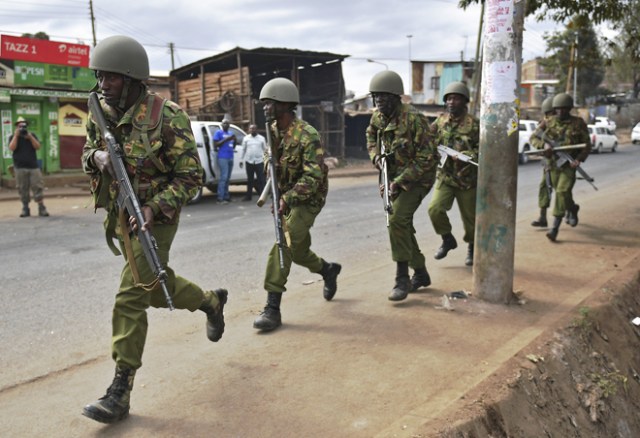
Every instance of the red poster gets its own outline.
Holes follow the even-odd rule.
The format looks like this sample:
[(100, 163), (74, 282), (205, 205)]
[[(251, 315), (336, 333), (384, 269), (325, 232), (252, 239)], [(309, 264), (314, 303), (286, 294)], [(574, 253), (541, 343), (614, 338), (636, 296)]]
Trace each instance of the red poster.
[(79, 67), (88, 67), (89, 63), (90, 46), (86, 45), (68, 43), (11, 36), (4, 35), (0, 35), (0, 58), (4, 59), (28, 61), (49, 64), (54, 64), (67, 65)]

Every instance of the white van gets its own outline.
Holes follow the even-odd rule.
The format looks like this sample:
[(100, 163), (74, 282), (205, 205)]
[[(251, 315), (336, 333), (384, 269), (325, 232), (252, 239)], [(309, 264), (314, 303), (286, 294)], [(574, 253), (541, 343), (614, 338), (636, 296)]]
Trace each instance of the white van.
[(538, 125), (538, 121), (532, 120), (519, 120), (519, 143), (518, 148), (519, 160), (519, 164), (526, 164), (529, 160), (529, 155), (524, 153), (533, 149), (530, 143), (530, 137)]
[[(216, 154), (213, 149), (213, 137), (216, 131), (221, 130), (221, 122), (217, 121), (201, 121), (191, 120), (191, 126), (195, 139), (199, 156), (205, 172), (204, 186), (215, 194), (217, 186), (217, 177), (219, 174), (219, 168), (217, 162)], [(237, 142), (234, 153), (233, 167), (230, 179), (230, 184), (247, 184), (246, 170), (239, 166), (242, 153), (242, 139), (248, 134), (236, 125), (231, 124), (229, 129), (236, 137)], [(197, 194), (188, 202), (195, 203), (199, 202), (202, 196), (203, 189), (201, 187)]]

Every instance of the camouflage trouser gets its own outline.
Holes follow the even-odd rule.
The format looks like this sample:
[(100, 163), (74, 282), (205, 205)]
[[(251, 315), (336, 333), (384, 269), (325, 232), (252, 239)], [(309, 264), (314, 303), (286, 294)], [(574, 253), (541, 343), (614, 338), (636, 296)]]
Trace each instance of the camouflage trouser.
[[(150, 292), (135, 284), (130, 265), (126, 263), (122, 271), (119, 290), (116, 296), (112, 320), (112, 356), (117, 365), (136, 369), (141, 366), (148, 325), (146, 311), (147, 307), (168, 307), (165, 298), (159, 285)], [(180, 276), (176, 276), (173, 270), (167, 266), (170, 248), (177, 229), (177, 225), (162, 225), (156, 224), (153, 228), (153, 233), (158, 245), (158, 255), (168, 274), (167, 287), (176, 309), (197, 310), (204, 300), (204, 292), (199, 286)], [(137, 239), (132, 239), (131, 243), (141, 282), (147, 284), (153, 282), (154, 276), (145, 259), (142, 248)], [(122, 242), (120, 243), (122, 253), (126, 256)]]
[(418, 269), (425, 268), (425, 258), (420, 249), (415, 236), (416, 231), (413, 224), (414, 215), (430, 188), (418, 187), (408, 191), (401, 191), (397, 198), (393, 202), (393, 214), (390, 215), (388, 231), (391, 246), (392, 260), (396, 262), (407, 262), (412, 269)]
[(283, 259), (284, 268), (280, 269), (280, 260), (278, 247), (275, 243), (269, 254), (265, 274), (264, 287), (267, 292), (286, 292), (286, 284), (292, 263), (305, 267), (311, 272), (316, 273), (322, 269), (322, 259), (311, 250), (311, 239), (310, 230), (314, 223), (316, 216), (321, 212), (320, 208), (306, 205), (294, 206), (285, 217), (286, 226), (290, 241), (290, 245), (283, 250)]
[(39, 202), (43, 200), (43, 196), (44, 184), (41, 170), (38, 168), (31, 169), (25, 168), (15, 168), (15, 174), (17, 187), (19, 192), (22, 204), (25, 205), (30, 202), (30, 192), (33, 193), (33, 198), (35, 202)]
[(559, 169), (554, 166), (551, 171), (551, 178), (553, 187), (555, 191), (555, 199), (553, 211), (553, 216), (558, 217), (563, 217), (566, 211), (572, 209), (574, 205), (572, 190), (576, 180), (576, 170), (568, 165), (566, 165)]
[(429, 215), (435, 231), (439, 235), (451, 233), (452, 229), (447, 213), (452, 207), (454, 199), (457, 201), (465, 233), (462, 239), (468, 243), (473, 243), (474, 239), (476, 207), (476, 187), (471, 188), (466, 190), (457, 188), (444, 183), (437, 183), (428, 209)]
[(539, 208), (544, 209), (549, 208), (551, 202), (551, 198), (549, 192), (546, 182), (546, 172), (543, 168), (542, 179), (539, 186), (538, 203)]

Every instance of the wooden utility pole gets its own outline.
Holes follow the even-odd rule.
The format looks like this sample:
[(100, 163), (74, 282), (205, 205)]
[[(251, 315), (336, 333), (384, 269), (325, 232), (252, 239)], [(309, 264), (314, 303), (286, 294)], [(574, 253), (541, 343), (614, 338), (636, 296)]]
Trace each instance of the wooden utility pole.
[(492, 302), (509, 303), (513, 297), (513, 283), (518, 154), (520, 77), (524, 15), (524, 2), (511, 0), (492, 0), (485, 5), (480, 120), (480, 147), (476, 213), (475, 248), (473, 272), (473, 285), (475, 293), (482, 299)]
[(90, 11), (90, 15), (92, 31), (93, 41), (93, 47), (95, 47), (97, 43), (95, 25), (95, 17), (93, 8), (93, 4), (92, 0), (89, 1)]
[(574, 60), (576, 45), (574, 41), (571, 46), (570, 53), (570, 57), (567, 75), (567, 79), (565, 89), (565, 93), (569, 94), (571, 90), (572, 80), (572, 76), (574, 69), (575, 58)]
[(170, 42), (169, 45), (170, 54), (171, 60), (171, 70), (173, 70), (175, 69), (174, 56), (174, 43)]

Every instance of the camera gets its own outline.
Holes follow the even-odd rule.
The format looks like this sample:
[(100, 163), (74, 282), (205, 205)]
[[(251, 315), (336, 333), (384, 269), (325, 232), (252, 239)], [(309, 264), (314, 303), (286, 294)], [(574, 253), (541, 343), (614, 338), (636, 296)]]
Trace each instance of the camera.
[(26, 125), (23, 125), (19, 127), (19, 132), (21, 136), (26, 136), (28, 131)]

